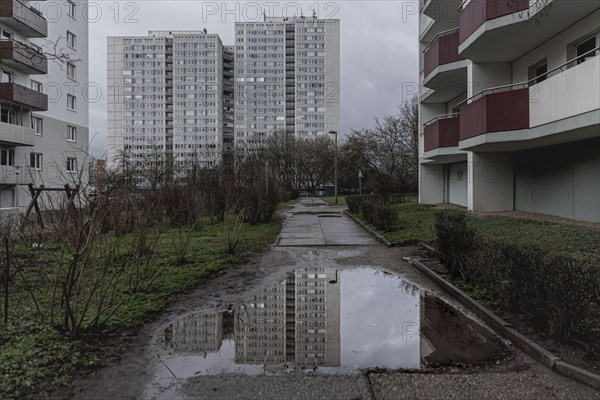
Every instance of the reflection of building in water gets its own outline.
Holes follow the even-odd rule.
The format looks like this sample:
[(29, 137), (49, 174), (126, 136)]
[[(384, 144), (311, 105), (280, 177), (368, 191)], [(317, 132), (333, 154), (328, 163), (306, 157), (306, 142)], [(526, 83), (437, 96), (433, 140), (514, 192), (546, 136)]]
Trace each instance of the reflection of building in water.
[(337, 278), (337, 270), (321, 267), (299, 268), (296, 272), (295, 286), (296, 292), (296, 364), (312, 366), (340, 366), (340, 285)]
[(181, 352), (218, 352), (223, 339), (233, 336), (235, 340), (235, 362), (241, 364), (294, 364), (300, 366), (340, 366), (340, 287), (337, 270), (320, 267), (305, 267), (292, 272), (286, 280), (274, 286), (262, 290), (255, 295), (250, 303), (234, 307), (233, 312), (199, 314), (175, 322), (164, 331), (165, 348)]
[(282, 283), (262, 291), (254, 297), (253, 302), (237, 308), (235, 320), (236, 363), (254, 363), (277, 364), (287, 362), (302, 366), (338, 366), (340, 362), (340, 294), (336, 270), (319, 267), (310, 267), (297, 270)]
[(285, 281), (281, 283), (263, 290), (254, 296), (253, 302), (242, 305), (235, 308), (234, 325), (236, 349), (235, 358), (235, 363), (266, 364), (273, 364), (286, 363), (286, 285)]
[(227, 316), (222, 313), (214, 313), (193, 314), (187, 318), (176, 321), (167, 328), (164, 333), (164, 340), (166, 348), (179, 352), (215, 352), (219, 350), (224, 336), (223, 321)]

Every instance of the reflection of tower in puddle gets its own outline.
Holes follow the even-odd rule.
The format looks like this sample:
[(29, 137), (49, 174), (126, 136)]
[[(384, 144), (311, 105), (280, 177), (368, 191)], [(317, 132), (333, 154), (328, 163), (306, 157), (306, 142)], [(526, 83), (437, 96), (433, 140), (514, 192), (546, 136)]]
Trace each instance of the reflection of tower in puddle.
[(262, 290), (254, 296), (251, 303), (235, 307), (234, 314), (234, 327), (236, 347), (235, 358), (235, 363), (258, 364), (283, 364), (286, 360), (286, 281)]
[(340, 365), (340, 287), (337, 270), (323, 267), (307, 267), (296, 270), (295, 277), (295, 293), (296, 297), (295, 316), (296, 332), (295, 355), (296, 364), (302, 366), (327, 366), (331, 367)]
[(254, 296), (253, 302), (234, 308), (234, 325), (236, 348), (235, 363), (260, 364), (294, 364), (300, 366), (340, 366), (340, 291), (337, 270), (320, 267), (305, 267), (292, 272), (285, 281), (272, 287), (262, 290)]
[(177, 320), (164, 330), (163, 337), (165, 349), (169, 349), (179, 353), (204, 353), (215, 352), (219, 350), (224, 335), (223, 328), (223, 321), (224, 315), (221, 313), (214, 312), (210, 313), (195, 314), (183, 319)]

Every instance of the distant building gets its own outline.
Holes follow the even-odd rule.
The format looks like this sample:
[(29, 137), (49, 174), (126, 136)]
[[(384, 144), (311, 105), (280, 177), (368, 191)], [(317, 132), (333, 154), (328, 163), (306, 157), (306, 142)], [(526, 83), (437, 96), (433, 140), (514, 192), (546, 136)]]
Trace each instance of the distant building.
[(454, 203), (475, 211), (517, 210), (547, 214), (587, 221), (600, 222), (600, 3), (596, 1), (515, 1), (493, 0), (449, 1), (430, 0), (421, 2), (419, 41), (421, 52), (420, 119), (420, 204)]
[[(88, 22), (84, 16), (88, 1), (35, 1), (3, 0), (0, 6), (0, 210), (27, 206), (31, 198), (26, 184), (61, 187), (65, 184), (87, 183), (85, 165), (88, 147), (88, 64)], [(46, 15), (46, 10), (52, 10), (54, 14), (51, 20)]]
[(231, 148), (233, 144), (233, 55), (231, 49), (223, 45), (219, 36), (200, 31), (150, 31), (147, 37), (108, 37), (108, 167), (113, 170), (125, 160), (136, 169), (157, 166), (166, 169), (174, 168), (175, 173), (184, 174), (196, 167), (210, 167), (219, 161), (226, 147)]
[(235, 27), (235, 147), (240, 150), (257, 148), (269, 136), (276, 132), (290, 132), (301, 138), (312, 138), (325, 135), (330, 131), (340, 131), (340, 32), (339, 19), (295, 18), (267, 18), (262, 22), (238, 22)]

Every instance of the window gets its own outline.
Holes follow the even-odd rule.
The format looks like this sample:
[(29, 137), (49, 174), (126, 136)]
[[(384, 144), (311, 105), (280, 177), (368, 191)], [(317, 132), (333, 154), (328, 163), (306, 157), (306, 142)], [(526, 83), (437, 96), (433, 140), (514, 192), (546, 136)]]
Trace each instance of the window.
[(30, 87), (31, 89), (41, 93), (43, 93), (43, 84), (40, 82), (33, 80), (31, 80), (30, 83)]
[(40, 136), (43, 135), (43, 119), (39, 117), (32, 116), (32, 127), (36, 135)]
[(9, 32), (1, 29), (0, 40), (11, 40), (12, 38), (12, 34)]
[(75, 173), (77, 169), (77, 159), (73, 157), (68, 157), (67, 159), (67, 163), (66, 168), (67, 166), (67, 172), (71, 173)]
[(0, 111), (0, 122), (12, 124), (16, 124), (16, 120), (15, 118), (14, 111), (6, 108), (2, 108)]
[(74, 111), (76, 110), (76, 97), (72, 95), (68, 94), (67, 95), (67, 109)]
[(76, 35), (69, 31), (67, 31), (67, 45), (72, 48), (74, 49), (76, 46)]
[(74, 18), (75, 17), (76, 9), (76, 4), (71, 0), (67, 0), (67, 15)]
[(596, 47), (596, 36), (588, 39), (577, 45), (576, 46), (577, 65), (587, 61), (585, 60), (594, 56), (596, 52), (592, 52)]
[(14, 161), (15, 153), (14, 149), (0, 149), (0, 165), (7, 166), (14, 166)]
[(528, 74), (528, 78), (531, 85), (539, 83), (547, 79), (547, 73), (548, 69), (547, 60), (545, 59), (529, 67)]
[(67, 62), (67, 78), (74, 80), (76, 79), (76, 67), (73, 63)]
[(40, 153), (32, 153), (34, 152), (30, 153), (30, 167), (35, 169), (37, 170), (41, 170), (42, 168), (42, 154)]
[(67, 141), (74, 142), (76, 141), (76, 127), (72, 126), (67, 126)]
[(0, 82), (4, 83), (8, 83), (12, 82), (12, 74), (11, 72), (6, 70), (2, 70), (2, 74), (0, 76)]

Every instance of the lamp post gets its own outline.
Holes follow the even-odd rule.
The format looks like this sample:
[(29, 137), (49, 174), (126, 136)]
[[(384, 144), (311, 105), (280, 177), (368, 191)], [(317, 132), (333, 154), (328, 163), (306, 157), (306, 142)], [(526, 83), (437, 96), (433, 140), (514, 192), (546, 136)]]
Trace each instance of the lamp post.
[(338, 135), (337, 131), (329, 131), (329, 133), (335, 135), (335, 156), (334, 160), (335, 168), (335, 175), (334, 173), (335, 181), (335, 204), (338, 205)]
[(15, 166), (14, 169), (15, 169), (16, 179), (15, 198), (15, 205), (18, 209), (19, 205), (19, 187), (20, 181), (19, 183), (20, 171), (21, 167), (19, 166)]
[(359, 183), (359, 195), (363, 196), (362, 195), (362, 181), (363, 175), (361, 170), (359, 169), (358, 175)]

